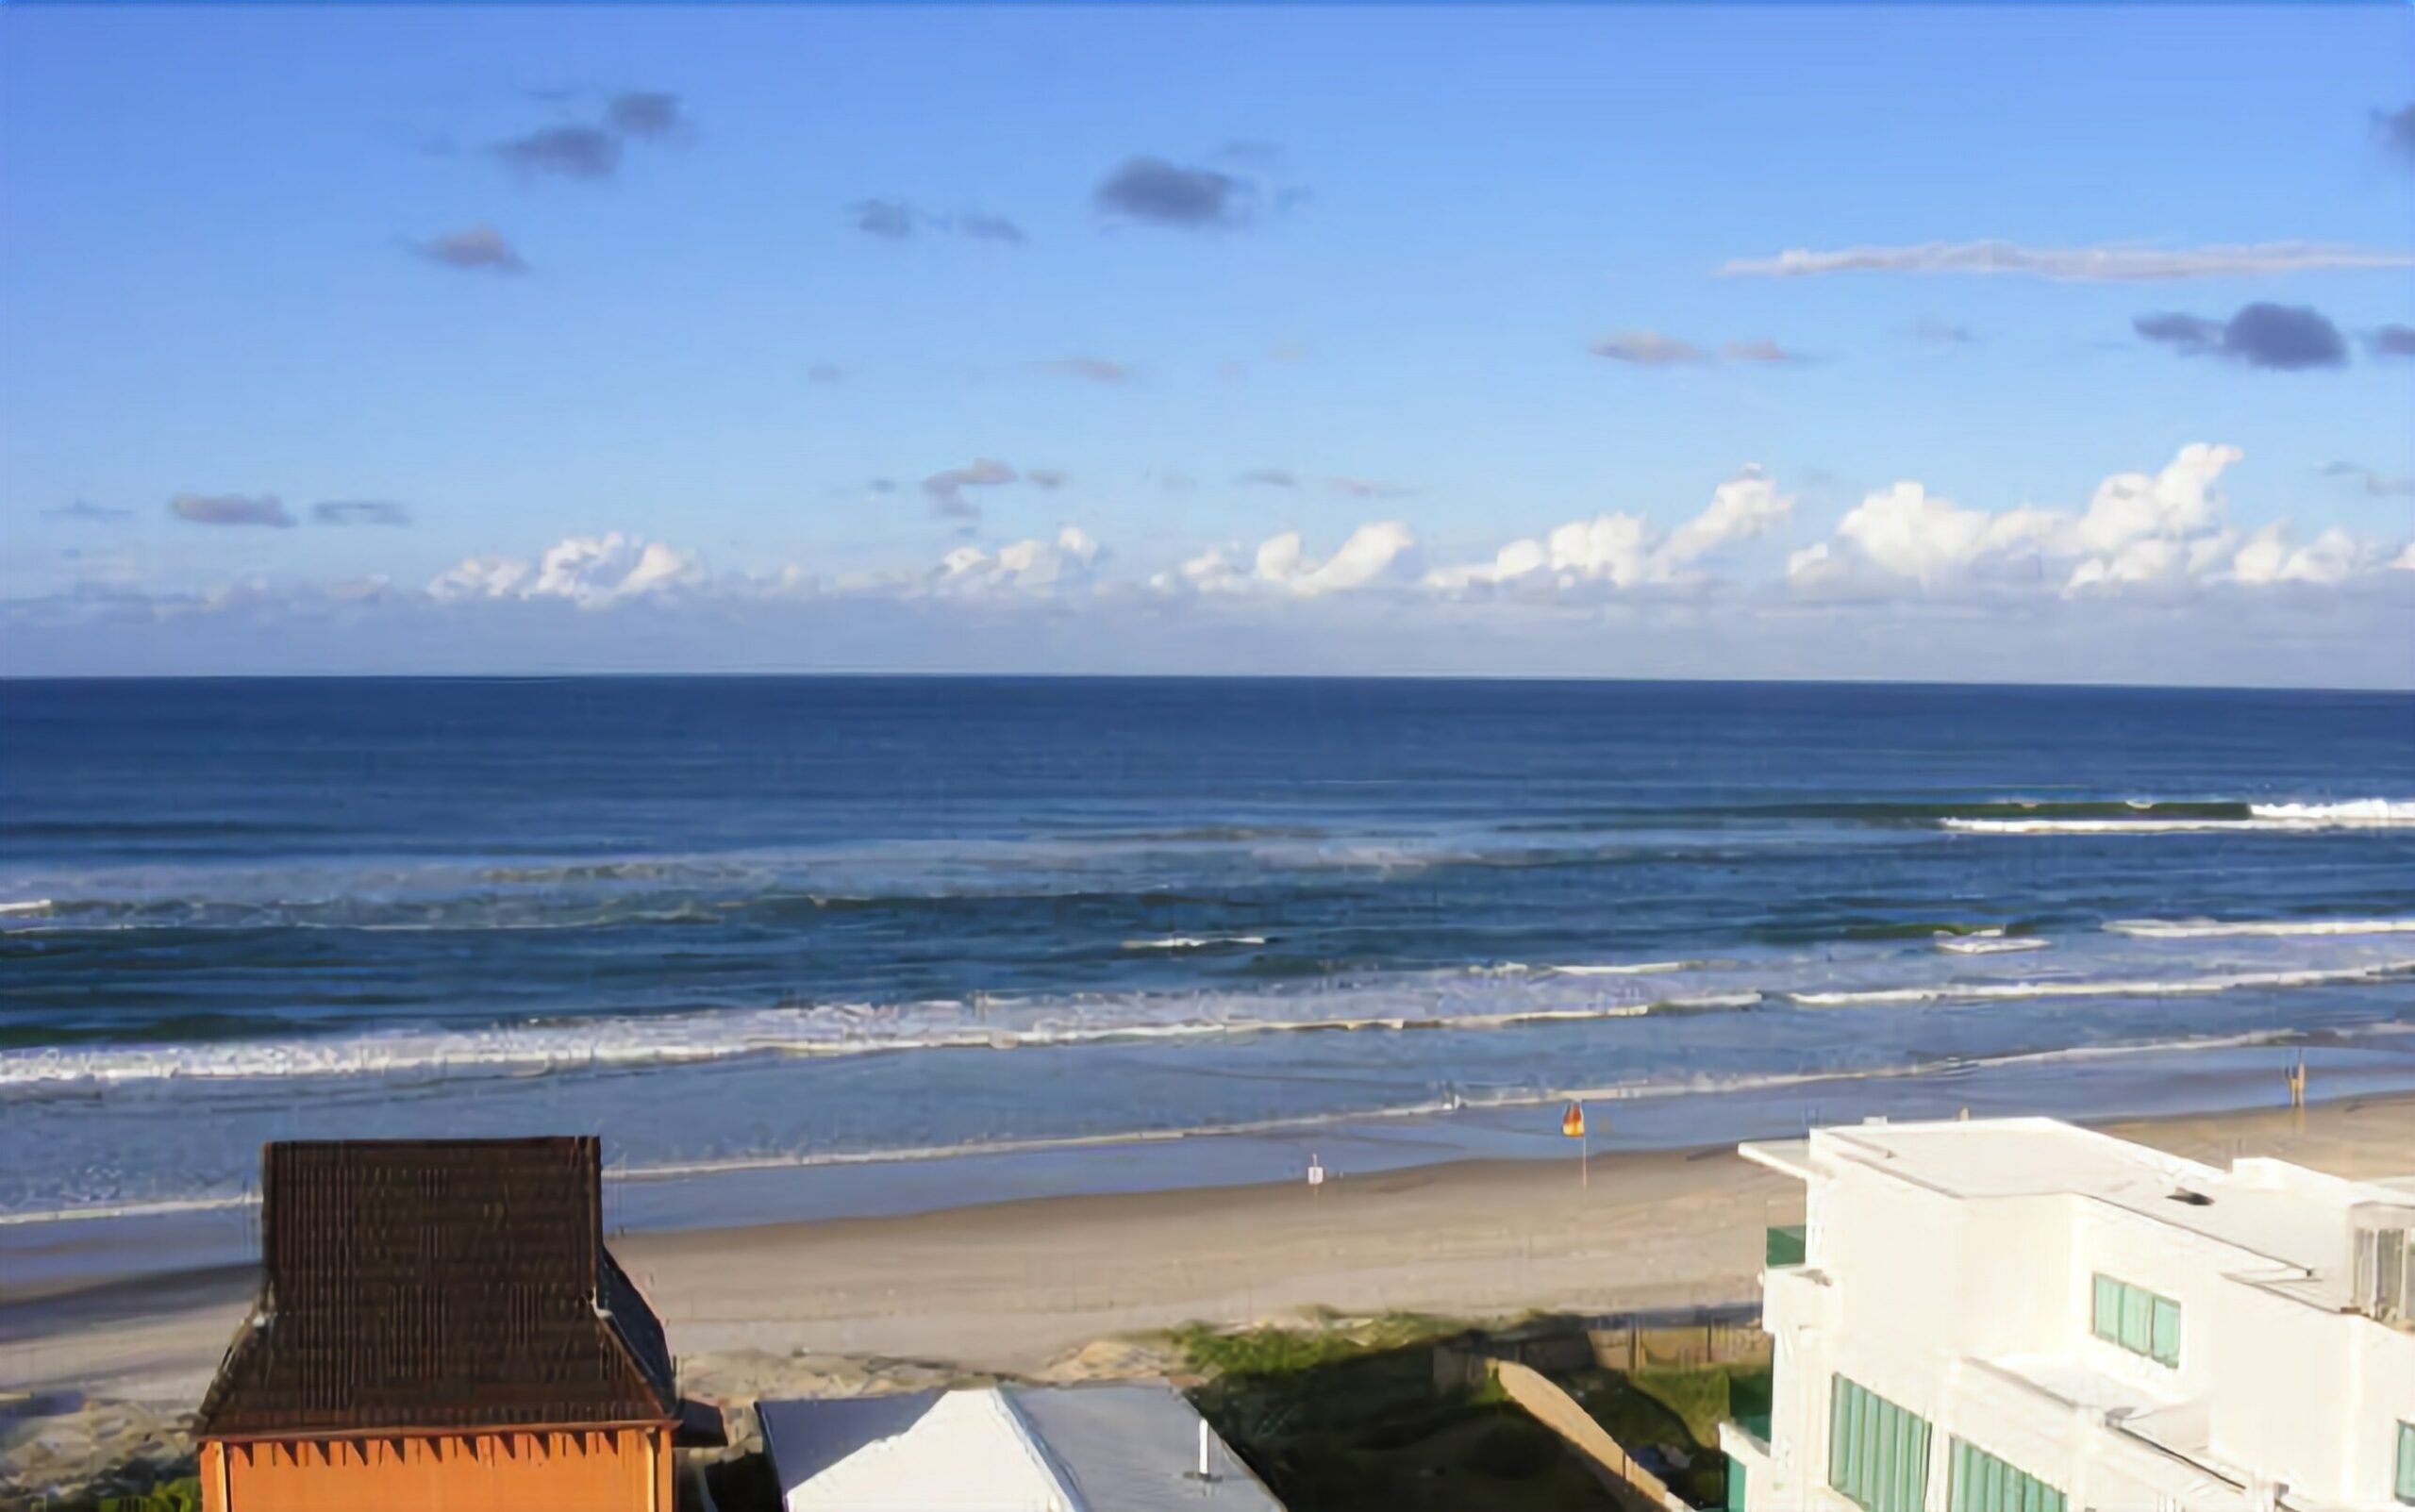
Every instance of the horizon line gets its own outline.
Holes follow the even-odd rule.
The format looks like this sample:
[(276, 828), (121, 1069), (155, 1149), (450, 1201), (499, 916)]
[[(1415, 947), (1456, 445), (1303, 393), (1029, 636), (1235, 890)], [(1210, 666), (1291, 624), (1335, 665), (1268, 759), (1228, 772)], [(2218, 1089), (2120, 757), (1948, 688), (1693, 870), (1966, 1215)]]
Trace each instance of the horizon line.
[(871, 681), (989, 682), (1405, 683), (1848, 688), (2164, 692), (2265, 692), (2415, 697), (2415, 686), (2358, 686), (2260, 683), (1970, 680), (1964, 681), (1874, 676), (1789, 677), (1614, 675), (1437, 673), (991, 672), (923, 669), (832, 669), (791, 671), (705, 670), (591, 670), (497, 672), (302, 672), (0, 673), (0, 684), (303, 682), (543, 683), (587, 681)]

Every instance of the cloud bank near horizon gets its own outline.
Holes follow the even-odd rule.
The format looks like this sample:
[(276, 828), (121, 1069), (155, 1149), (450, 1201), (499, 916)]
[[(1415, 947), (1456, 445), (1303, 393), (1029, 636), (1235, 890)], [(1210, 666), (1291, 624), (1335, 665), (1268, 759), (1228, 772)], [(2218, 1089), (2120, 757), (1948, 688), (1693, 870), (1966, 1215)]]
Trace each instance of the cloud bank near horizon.
[[(72, 592), (0, 602), (0, 623), (45, 634), (12, 638), (14, 670), (72, 669), (100, 646), (166, 666), (219, 635), (310, 641), (345, 623), (392, 640), (394, 656), (461, 655), (504, 623), (570, 665), (612, 667), (682, 645), (702, 656), (706, 629), (741, 638), (746, 654), (698, 663), (874, 669), (949, 665), (1026, 670), (1241, 670), (1224, 656), (1273, 636), (1291, 643), (1270, 666), (1393, 672), (1443, 663), (1462, 671), (1664, 671), (1774, 676), (1809, 664), (1831, 675), (1919, 675), (1940, 646), (1969, 641), (1974, 669), (2009, 660), (2036, 679), (2101, 680), (2100, 649), (2069, 642), (2080, 626), (2116, 623), (2167, 640), (2161, 680), (2211, 681), (2285, 654), (2360, 684), (2415, 687), (2415, 646), (2402, 633), (2415, 604), (2415, 543), (2329, 528), (2303, 538), (2283, 519), (2251, 529), (2231, 522), (2221, 483), (2244, 458), (2239, 447), (2187, 444), (2156, 471), (2114, 474), (2072, 507), (1962, 505), (1912, 479), (1869, 492), (1823, 534), (1801, 529), (1794, 493), (1748, 465), (1673, 523), (1617, 509), (1515, 536), (1485, 555), (1441, 549), (1404, 519), (1371, 519), (1339, 537), (1295, 528), (1207, 547), (1156, 566), (1122, 556), (1076, 523), (1024, 540), (962, 542), (924, 565), (829, 573), (804, 561), (719, 568), (695, 548), (614, 529), (567, 537), (537, 552), (475, 554), (415, 587), (382, 577), (322, 583), (254, 575), (183, 590), (87, 582)], [(183, 515), (274, 523), (272, 499), (190, 500)], [(937, 491), (1000, 485), (1010, 470), (975, 463)], [(1017, 666), (1015, 647), (1045, 630), (1038, 666)], [(1719, 669), (1694, 667), (1696, 650), (1712, 641), (1726, 647)], [(891, 623), (886, 649), (866, 635)]]

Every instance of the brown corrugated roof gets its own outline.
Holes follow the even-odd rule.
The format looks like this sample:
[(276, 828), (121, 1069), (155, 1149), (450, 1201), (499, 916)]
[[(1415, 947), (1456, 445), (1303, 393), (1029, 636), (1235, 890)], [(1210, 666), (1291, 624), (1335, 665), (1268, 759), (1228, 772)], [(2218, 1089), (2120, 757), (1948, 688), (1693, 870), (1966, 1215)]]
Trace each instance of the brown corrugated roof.
[(492, 1140), (316, 1141), (269, 1144), (263, 1155), (263, 1283), (258, 1306), (232, 1344), (200, 1411), (199, 1436), (238, 1437), (402, 1429), (675, 1421), (681, 1411), (661, 1324), (601, 1244), (600, 1142), (586, 1137)]

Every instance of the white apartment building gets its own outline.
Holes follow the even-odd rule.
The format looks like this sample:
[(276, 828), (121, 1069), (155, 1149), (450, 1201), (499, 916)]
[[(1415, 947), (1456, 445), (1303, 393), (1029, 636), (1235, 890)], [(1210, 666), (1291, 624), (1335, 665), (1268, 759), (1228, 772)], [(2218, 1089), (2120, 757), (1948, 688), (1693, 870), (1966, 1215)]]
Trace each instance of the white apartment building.
[(1774, 1239), (1764, 1288), (1764, 1327), (1774, 1338), (1774, 1386), (1768, 1421), (1723, 1424), (1734, 1508), (1771, 1512), (2326, 1512), (2415, 1504), (2415, 1177), (2353, 1183), (2273, 1159), (2239, 1159), (2226, 1171), (2043, 1118), (1820, 1128), (1802, 1140), (1740, 1145), (1743, 1156), (1804, 1181), (1807, 1199), (1800, 1264)]

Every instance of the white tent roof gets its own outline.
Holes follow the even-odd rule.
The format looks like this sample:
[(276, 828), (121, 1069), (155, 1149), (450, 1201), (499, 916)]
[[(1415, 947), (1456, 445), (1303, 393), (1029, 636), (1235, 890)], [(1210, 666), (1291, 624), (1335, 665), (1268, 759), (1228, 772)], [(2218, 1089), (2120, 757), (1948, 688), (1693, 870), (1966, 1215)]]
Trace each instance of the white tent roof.
[(1162, 1384), (1060, 1387), (1007, 1387), (893, 1396), (761, 1402), (758, 1413), (788, 1512), (845, 1508), (875, 1512), (1149, 1512), (1158, 1508), (1207, 1508), (1208, 1512), (1281, 1512), (1280, 1504), (1220, 1439), (1208, 1434), (1210, 1480), (1196, 1478), (1202, 1421), (1179, 1392)]

